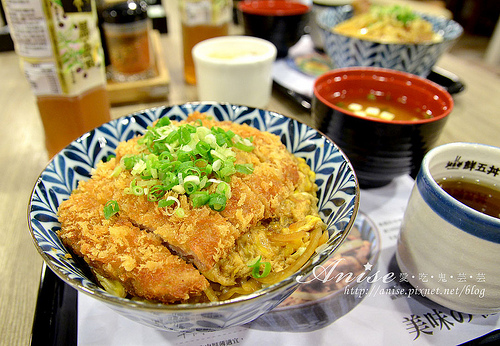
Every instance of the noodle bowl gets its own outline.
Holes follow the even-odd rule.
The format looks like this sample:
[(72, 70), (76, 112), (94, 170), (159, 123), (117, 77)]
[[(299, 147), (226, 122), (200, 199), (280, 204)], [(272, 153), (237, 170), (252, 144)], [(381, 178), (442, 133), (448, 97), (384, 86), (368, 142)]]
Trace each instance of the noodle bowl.
[(433, 31), (433, 27), (431, 23), (412, 11), (409, 7), (395, 6), (372, 6), (369, 11), (355, 15), (351, 18), (337, 25), (332, 29), (335, 33), (373, 41), (383, 43), (434, 43), (442, 41), (443, 36)]
[[(354, 11), (352, 6), (341, 6), (333, 8), (328, 8), (318, 13), (315, 19), (323, 35), (324, 41), (324, 49), (331, 60), (335, 68), (339, 68), (359, 66), (388, 68), (410, 73), (423, 77), (427, 76), (437, 61), (454, 43), (462, 33), (463, 29), (457, 22), (441, 17), (423, 14), (419, 16), (432, 25), (432, 33), (427, 29), (428, 34), (417, 39), (416, 36), (405, 31), (405, 35), (395, 35), (393, 30), (387, 29), (386, 25), (374, 25), (374, 34), (381, 37), (367, 38), (368, 28), (362, 36), (353, 35), (353, 32), (361, 31), (364, 24), (354, 27), (346, 21), (354, 17)], [(341, 33), (336, 30), (339, 25), (349, 26), (348, 33)], [(414, 43), (404, 42), (394, 43), (395, 38), (406, 40), (410, 39), (421, 42)], [(424, 21), (422, 26), (427, 26)]]
[[(35, 184), (28, 208), (28, 222), (35, 246), (49, 268), (67, 284), (84, 294), (99, 301), (125, 317), (148, 326), (166, 331), (199, 332), (218, 330), (248, 323), (275, 307), (295, 290), (299, 284), (297, 278), (311, 273), (315, 266), (325, 263), (345, 239), (354, 222), (359, 206), (359, 188), (353, 168), (346, 157), (333, 142), (313, 129), (295, 120), (274, 112), (237, 105), (203, 102), (154, 108), (122, 117), (93, 130), (71, 144), (52, 159)], [(79, 181), (89, 180), (97, 162), (104, 160), (116, 151), (118, 144), (141, 134), (158, 119), (167, 117), (175, 121), (184, 121), (187, 115), (197, 111), (207, 113), (216, 120), (249, 125), (262, 131), (267, 131), (277, 135), (288, 151), (298, 158), (305, 160), (316, 176), (318, 215), (327, 226), (328, 236), (326, 243), (316, 248), (312, 255), (303, 265), (289, 276), (274, 284), (263, 284), (261, 288), (249, 294), (235, 295), (226, 300), (195, 303), (167, 304), (119, 297), (110, 293), (97, 284), (87, 265), (65, 247), (56, 233), (61, 227), (56, 215), (58, 207), (77, 187)], [(277, 235), (273, 240), (279, 242), (287, 239)], [(261, 262), (269, 261), (262, 257)], [(294, 242), (293, 236), (289, 241)]]

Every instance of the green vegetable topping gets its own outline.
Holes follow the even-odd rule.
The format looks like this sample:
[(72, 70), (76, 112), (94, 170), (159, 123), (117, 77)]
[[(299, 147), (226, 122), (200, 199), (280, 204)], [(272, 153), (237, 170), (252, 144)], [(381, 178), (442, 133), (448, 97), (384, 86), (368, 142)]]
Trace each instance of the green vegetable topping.
[[(248, 265), (248, 267), (252, 268), (252, 272), (251, 275), (255, 278), (263, 278), (269, 275), (269, 274), (271, 270), (271, 264), (268, 262), (261, 262), (261, 256), (259, 256), (253, 264)], [(260, 271), (261, 265), (264, 265), (264, 268), (262, 272)]]
[(113, 158), (117, 157), (113, 154), (111, 154), (107, 156), (104, 160), (106, 162), (107, 162)]
[(392, 17), (396, 19), (405, 25), (414, 20), (420, 17), (408, 6), (395, 5), (389, 6), (379, 6), (375, 5), (371, 7), (371, 11), (376, 15), (382, 17), (388, 17), (386, 16)]
[[(158, 207), (168, 208), (173, 207), (176, 215), (184, 215), (184, 211), (180, 207), (180, 202), (167, 194), (170, 190), (179, 194), (187, 194), (194, 208), (207, 205), (214, 210), (221, 211), (225, 209), (227, 200), (231, 197), (231, 191), (229, 183), (231, 176), (236, 173), (245, 174), (251, 174), (253, 170), (253, 164), (235, 164), (236, 156), (234, 149), (249, 152), (253, 150), (252, 138), (243, 138), (233, 132), (216, 127), (209, 128), (202, 126), (201, 120), (191, 124), (175, 125), (168, 118), (163, 117), (153, 126), (149, 126), (145, 135), (138, 140), (138, 144), (146, 146), (147, 150), (140, 154), (126, 156), (121, 159), (121, 167), (130, 171), (135, 178), (124, 192), (136, 195), (146, 195), (149, 201), (158, 201)], [(212, 184), (218, 184), (211, 189)]]
[(119, 206), (116, 200), (109, 200), (105, 205), (103, 211), (105, 219), (109, 220), (111, 217), (119, 212)]

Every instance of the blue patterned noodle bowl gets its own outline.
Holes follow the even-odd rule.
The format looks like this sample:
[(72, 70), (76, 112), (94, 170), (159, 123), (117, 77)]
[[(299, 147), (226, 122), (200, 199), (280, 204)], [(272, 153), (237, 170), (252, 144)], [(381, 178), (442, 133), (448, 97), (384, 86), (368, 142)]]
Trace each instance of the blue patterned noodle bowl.
[[(39, 177), (34, 187), (28, 208), (28, 222), (35, 246), (51, 270), (72, 287), (101, 301), (119, 313), (137, 322), (163, 330), (188, 332), (217, 330), (250, 322), (275, 307), (293, 292), (297, 286), (296, 276), (309, 274), (315, 266), (325, 262), (343, 241), (353, 224), (358, 211), (359, 199), (359, 187), (352, 165), (338, 147), (319, 132), (301, 123), (276, 113), (243, 106), (205, 102), (155, 108), (132, 114), (109, 122), (77, 139), (53, 158)], [(306, 160), (316, 174), (316, 182), (319, 187), (318, 193), (320, 214), (327, 225), (330, 235), (327, 245), (318, 253), (314, 255), (301, 271), (278, 283), (248, 295), (221, 302), (169, 305), (119, 298), (108, 293), (95, 283), (82, 259), (69, 257), (70, 253), (61, 242), (56, 233), (60, 228), (56, 213), (60, 203), (69, 197), (80, 181), (89, 179), (96, 164), (114, 152), (119, 142), (125, 141), (145, 132), (146, 128), (159, 118), (166, 116), (173, 120), (182, 120), (195, 111), (205, 112), (220, 120), (228, 120), (237, 123), (245, 123), (258, 129), (278, 135), (289, 151)]]
[(433, 30), (443, 36), (443, 41), (435, 43), (417, 44), (390, 44), (382, 43), (350, 37), (334, 33), (330, 30), (341, 22), (353, 17), (353, 10), (351, 5), (332, 8), (325, 8), (317, 14), (316, 20), (324, 38), (324, 49), (336, 68), (359, 66), (382, 67), (411, 73), (422, 77), (426, 77), (439, 58), (453, 45), (463, 32), (463, 28), (455, 21), (440, 17), (420, 14), (433, 25)]

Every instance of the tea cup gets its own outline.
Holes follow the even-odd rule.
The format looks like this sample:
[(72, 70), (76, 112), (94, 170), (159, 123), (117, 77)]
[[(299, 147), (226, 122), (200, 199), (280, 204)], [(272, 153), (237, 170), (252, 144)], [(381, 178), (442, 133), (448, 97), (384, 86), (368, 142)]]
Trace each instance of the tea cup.
[[(403, 219), (399, 236), (396, 254), (397, 263), (416, 293), (420, 293), (435, 302), (455, 311), (473, 314), (486, 314), (500, 312), (500, 215), (498, 215), (500, 207), (500, 148), (486, 145), (470, 143), (450, 143), (431, 149), (425, 156), (415, 182)], [(447, 187), (446, 183), (457, 186), (454, 190)], [(490, 190), (485, 194), (482, 189)]]

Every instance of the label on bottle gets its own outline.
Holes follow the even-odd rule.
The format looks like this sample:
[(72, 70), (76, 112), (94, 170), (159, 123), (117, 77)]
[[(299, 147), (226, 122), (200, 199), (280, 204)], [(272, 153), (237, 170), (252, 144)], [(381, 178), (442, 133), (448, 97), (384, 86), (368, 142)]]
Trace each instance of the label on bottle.
[(53, 95), (62, 94), (62, 88), (58, 76), (58, 72), (56, 64), (52, 62), (48, 62), (32, 63), (28, 61), (23, 61), (23, 67), (25, 75), (31, 86), (32, 91), (36, 95), (44, 95), (51, 94)]
[(13, 37), (17, 54), (21, 57), (26, 76), (32, 87), (33, 92), (37, 95), (63, 95), (74, 96), (106, 83), (104, 58), (97, 21), (97, 15), (94, 0), (3, 0), (5, 4), (7, 19), (13, 33)]
[(45, 15), (42, 4), (39, 0), (27, 0), (23, 1), (13, 0), (3, 0), (6, 7), (10, 32), (11, 32), (17, 54), (24, 57), (45, 58), (51, 57), (53, 53), (50, 37)]
[(188, 26), (211, 25), (219, 26), (230, 21), (231, 19), (231, 14), (232, 4), (230, 0), (181, 0), (180, 5), (181, 18), (184, 25)]

